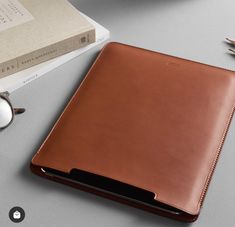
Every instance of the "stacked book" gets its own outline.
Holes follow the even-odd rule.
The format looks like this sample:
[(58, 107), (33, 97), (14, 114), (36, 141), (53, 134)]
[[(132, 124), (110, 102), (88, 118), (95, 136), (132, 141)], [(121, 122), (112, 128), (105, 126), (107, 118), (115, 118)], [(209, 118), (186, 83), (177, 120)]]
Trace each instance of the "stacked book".
[(80, 12), (75, 8), (66, 0), (0, 0), (0, 65), (0, 91), (7, 91), (11, 92), (36, 79), (55, 68), (76, 57), (93, 47), (105, 41), (109, 38), (109, 31), (91, 19)]

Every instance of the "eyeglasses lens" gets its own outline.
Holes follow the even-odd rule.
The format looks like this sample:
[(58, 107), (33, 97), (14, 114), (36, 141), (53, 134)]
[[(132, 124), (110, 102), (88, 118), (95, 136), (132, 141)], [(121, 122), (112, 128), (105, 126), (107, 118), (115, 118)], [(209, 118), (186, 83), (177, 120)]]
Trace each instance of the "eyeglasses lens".
[(13, 117), (13, 115), (11, 107), (9, 103), (4, 99), (0, 97), (0, 129), (6, 127), (11, 121)]

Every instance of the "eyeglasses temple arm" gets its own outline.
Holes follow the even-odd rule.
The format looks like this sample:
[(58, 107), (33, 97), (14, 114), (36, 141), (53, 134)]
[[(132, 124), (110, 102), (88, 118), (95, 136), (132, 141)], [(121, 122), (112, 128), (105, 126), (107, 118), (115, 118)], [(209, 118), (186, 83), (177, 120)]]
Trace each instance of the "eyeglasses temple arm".
[(14, 112), (17, 116), (17, 114), (21, 114), (25, 112), (25, 109), (23, 108), (14, 108)]

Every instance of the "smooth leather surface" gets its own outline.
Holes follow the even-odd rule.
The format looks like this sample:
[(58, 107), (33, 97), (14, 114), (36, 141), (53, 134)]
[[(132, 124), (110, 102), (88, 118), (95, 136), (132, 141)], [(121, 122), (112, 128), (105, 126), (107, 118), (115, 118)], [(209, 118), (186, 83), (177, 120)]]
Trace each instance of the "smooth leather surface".
[(235, 100), (235, 73), (230, 71), (202, 64), (117, 43), (110, 43), (104, 48), (65, 110), (35, 156), (32, 160), (32, 167), (46, 167), (69, 173), (73, 169), (79, 169), (117, 180), (154, 193), (156, 200), (179, 209), (193, 216), (198, 215), (230, 122), (234, 110)]

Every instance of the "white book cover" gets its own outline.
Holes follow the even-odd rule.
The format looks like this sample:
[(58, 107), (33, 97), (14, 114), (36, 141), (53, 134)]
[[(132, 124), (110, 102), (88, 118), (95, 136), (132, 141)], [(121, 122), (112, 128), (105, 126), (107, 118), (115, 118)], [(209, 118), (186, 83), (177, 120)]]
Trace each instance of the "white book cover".
[(83, 14), (82, 14), (86, 19), (94, 25), (96, 32), (96, 42), (89, 45), (80, 49), (76, 50), (64, 55), (48, 61), (34, 66), (25, 70), (18, 72), (4, 78), (0, 79), (0, 91), (7, 91), (11, 93), (17, 89), (21, 88), (23, 86), (44, 75), (59, 66), (78, 56), (92, 48), (104, 42), (109, 39), (110, 35), (110, 32), (105, 28), (90, 18)]

